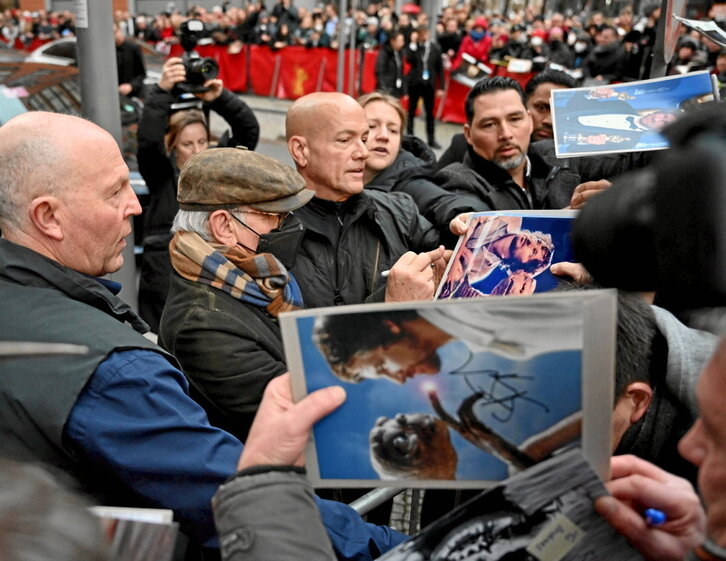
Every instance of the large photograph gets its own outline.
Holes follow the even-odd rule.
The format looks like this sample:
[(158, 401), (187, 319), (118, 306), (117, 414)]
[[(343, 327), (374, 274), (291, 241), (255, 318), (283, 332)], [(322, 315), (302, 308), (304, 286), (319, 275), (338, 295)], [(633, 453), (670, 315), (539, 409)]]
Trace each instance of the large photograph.
[(575, 261), (570, 236), (576, 211), (545, 211), (540, 213), (493, 212), (477, 213), (470, 218), (467, 233), (461, 236), (435, 295), (436, 299), (466, 298), (493, 295), (525, 295), (552, 290), (558, 285), (558, 278), (549, 271), (553, 263)]
[(643, 558), (606, 522), (593, 509), (593, 499), (608, 493), (586, 461), (577, 450), (570, 450), (520, 473), (492, 489), (481, 494), (427, 527), (421, 533), (405, 542), (381, 557), (380, 561), (444, 561), (464, 559), (482, 561), (520, 560), (557, 561), (637, 561)]
[[(307, 457), (308, 471), (315, 486), (361, 486), (476, 487), (506, 478), (510, 473), (533, 465), (560, 449), (580, 443), (583, 413), (607, 428), (610, 418), (612, 369), (614, 313), (608, 312), (612, 294), (607, 290), (513, 298), (492, 298), (469, 301), (432, 302), (406, 306), (376, 305), (356, 306), (354, 311), (327, 308), (283, 315), (282, 319), (285, 348), (296, 397), (329, 385), (343, 385), (348, 395), (344, 405), (315, 426)], [(597, 337), (585, 325), (586, 308), (597, 301), (606, 305), (600, 316), (600, 327), (609, 324)], [(596, 360), (592, 353), (583, 353), (585, 338), (605, 337), (601, 350), (611, 349), (610, 359)], [(608, 458), (608, 432), (599, 434), (590, 445), (603, 458)], [(584, 384), (605, 384), (590, 393), (600, 395), (584, 413)]]
[(668, 148), (668, 141), (658, 132), (677, 119), (682, 113), (699, 104), (714, 99), (714, 87), (709, 73), (705, 71), (650, 80), (611, 85), (570, 89), (556, 89), (551, 91), (551, 101), (556, 153), (558, 157), (566, 157), (630, 151), (654, 150)]

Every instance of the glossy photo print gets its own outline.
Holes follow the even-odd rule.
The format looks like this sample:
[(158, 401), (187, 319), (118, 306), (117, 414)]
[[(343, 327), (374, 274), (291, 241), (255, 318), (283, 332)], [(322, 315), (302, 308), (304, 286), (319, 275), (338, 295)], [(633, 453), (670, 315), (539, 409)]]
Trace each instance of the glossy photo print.
[[(364, 305), (348, 309), (328, 308), (285, 314), (282, 319), (284, 341), (296, 399), (319, 388), (339, 384), (348, 392), (344, 405), (315, 426), (313, 444), (308, 448), (307, 470), (315, 486), (369, 486), (472, 487), (503, 479), (550, 456), (556, 450), (582, 443), (583, 415), (590, 418), (590, 429), (609, 426), (611, 400), (602, 397), (611, 394), (613, 356), (606, 358), (613, 337), (614, 313), (609, 313), (611, 291), (588, 291), (515, 298), (494, 298), (399, 305)], [(608, 432), (597, 429), (588, 445), (600, 462), (608, 457)], [(596, 330), (605, 341), (597, 351), (605, 360), (592, 361), (596, 355), (583, 349)], [(591, 306), (602, 308), (599, 321), (587, 326), (585, 319)], [(601, 396), (585, 408), (588, 394)]]
[(552, 290), (558, 285), (558, 278), (550, 272), (550, 266), (555, 263), (574, 260), (570, 234), (576, 211), (547, 211), (539, 213), (496, 212), (478, 213), (471, 216), (467, 233), (461, 236), (438, 288), (435, 299), (469, 298), (496, 295), (525, 295)]
[(506, 560), (557, 561), (643, 561), (641, 557), (618, 532), (594, 511), (593, 504), (595, 498), (607, 494), (607, 490), (579, 451), (574, 449), (560, 454), (518, 474), (472, 499), (428, 526), (418, 534), (380, 557), (380, 561), (449, 561), (453, 560), (500, 561)]
[(674, 121), (684, 112), (705, 102), (714, 100), (714, 87), (709, 73), (704, 71), (637, 82), (569, 89), (556, 89), (551, 91), (551, 102), (556, 153), (558, 157), (582, 156), (595, 154), (664, 149), (668, 147), (668, 141), (658, 132)]

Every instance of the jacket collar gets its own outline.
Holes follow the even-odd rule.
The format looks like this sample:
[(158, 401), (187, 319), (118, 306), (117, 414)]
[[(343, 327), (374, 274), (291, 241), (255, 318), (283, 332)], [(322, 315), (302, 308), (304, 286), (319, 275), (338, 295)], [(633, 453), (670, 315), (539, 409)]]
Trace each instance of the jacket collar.
[[(513, 181), (511, 175), (504, 169), (491, 161), (481, 157), (476, 153), (470, 145), (467, 145), (467, 152), (464, 158), (464, 164), (471, 168), (488, 181), (495, 186), (507, 183), (509, 181)], [(528, 179), (546, 179), (552, 170), (540, 154), (532, 149), (531, 144), (527, 154), (528, 162), (526, 175)]]
[(324, 232), (332, 221), (342, 227), (353, 222), (368, 212), (375, 210), (372, 203), (366, 194), (363, 192), (352, 196), (342, 202), (335, 202), (314, 197), (305, 205), (294, 212), (301, 220), (305, 228), (320, 232)]
[(0, 238), (0, 279), (26, 286), (56, 290), (62, 293), (67, 297), (91, 306), (113, 317), (120, 322), (128, 322), (139, 334), (149, 331), (148, 325), (124, 302), (110, 291), (99, 279), (85, 275), (66, 267), (55, 261), (45, 257), (32, 250)]

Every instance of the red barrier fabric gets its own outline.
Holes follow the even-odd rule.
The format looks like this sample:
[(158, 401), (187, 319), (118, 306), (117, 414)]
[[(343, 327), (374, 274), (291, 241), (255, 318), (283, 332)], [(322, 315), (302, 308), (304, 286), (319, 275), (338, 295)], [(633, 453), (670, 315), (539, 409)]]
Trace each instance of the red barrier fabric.
[[(337, 91), (337, 50), (323, 48), (288, 47), (274, 51), (267, 46), (247, 45), (239, 54), (229, 54), (224, 46), (206, 45), (196, 48), (200, 55), (215, 58), (220, 65), (220, 76), (229, 90), (240, 92), (252, 91), (255, 95), (293, 100), (316, 91)], [(378, 51), (367, 51), (363, 55), (346, 49), (344, 91), (355, 97), (375, 90), (375, 64)], [(450, 78), (448, 70), (443, 78), (446, 85), (444, 96), (436, 100), (435, 113), (442, 122), (465, 123), (464, 102), (470, 88)], [(524, 86), (534, 73), (508, 73), (505, 68), (498, 68), (496, 74), (510, 77)], [(172, 45), (172, 56), (180, 56), (182, 52), (180, 45)], [(351, 56), (355, 59), (353, 80), (349, 73), (349, 63)], [(402, 104), (406, 107), (408, 98), (402, 98)]]
[(51, 39), (45, 39), (33, 38), (30, 43), (27, 47), (24, 42), (18, 36), (14, 42), (12, 48), (19, 50), (24, 50), (29, 52), (33, 51), (39, 47), (51, 41)]

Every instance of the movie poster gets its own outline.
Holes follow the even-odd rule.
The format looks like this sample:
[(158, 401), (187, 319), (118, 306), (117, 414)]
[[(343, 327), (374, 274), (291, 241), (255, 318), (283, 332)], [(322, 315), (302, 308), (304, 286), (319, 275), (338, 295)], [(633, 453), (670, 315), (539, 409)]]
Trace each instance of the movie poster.
[(715, 93), (710, 74), (704, 71), (650, 80), (609, 85), (569, 89), (554, 89), (551, 93), (551, 102), (556, 153), (558, 157), (566, 157), (663, 149), (668, 147), (668, 141), (658, 132), (674, 121), (684, 112), (704, 102), (714, 100)]
[(495, 297), (478, 299), (325, 308), (282, 314), (283, 341), (296, 399), (323, 386), (340, 385), (347, 391), (346, 403), (315, 426), (307, 457), (308, 474), (316, 487), (333, 486), (477, 487), (507, 478), (510, 473), (529, 467), (563, 448), (582, 444), (588, 458), (606, 474), (609, 444), (614, 354), (615, 292), (590, 290), (534, 295), (524, 298)]

